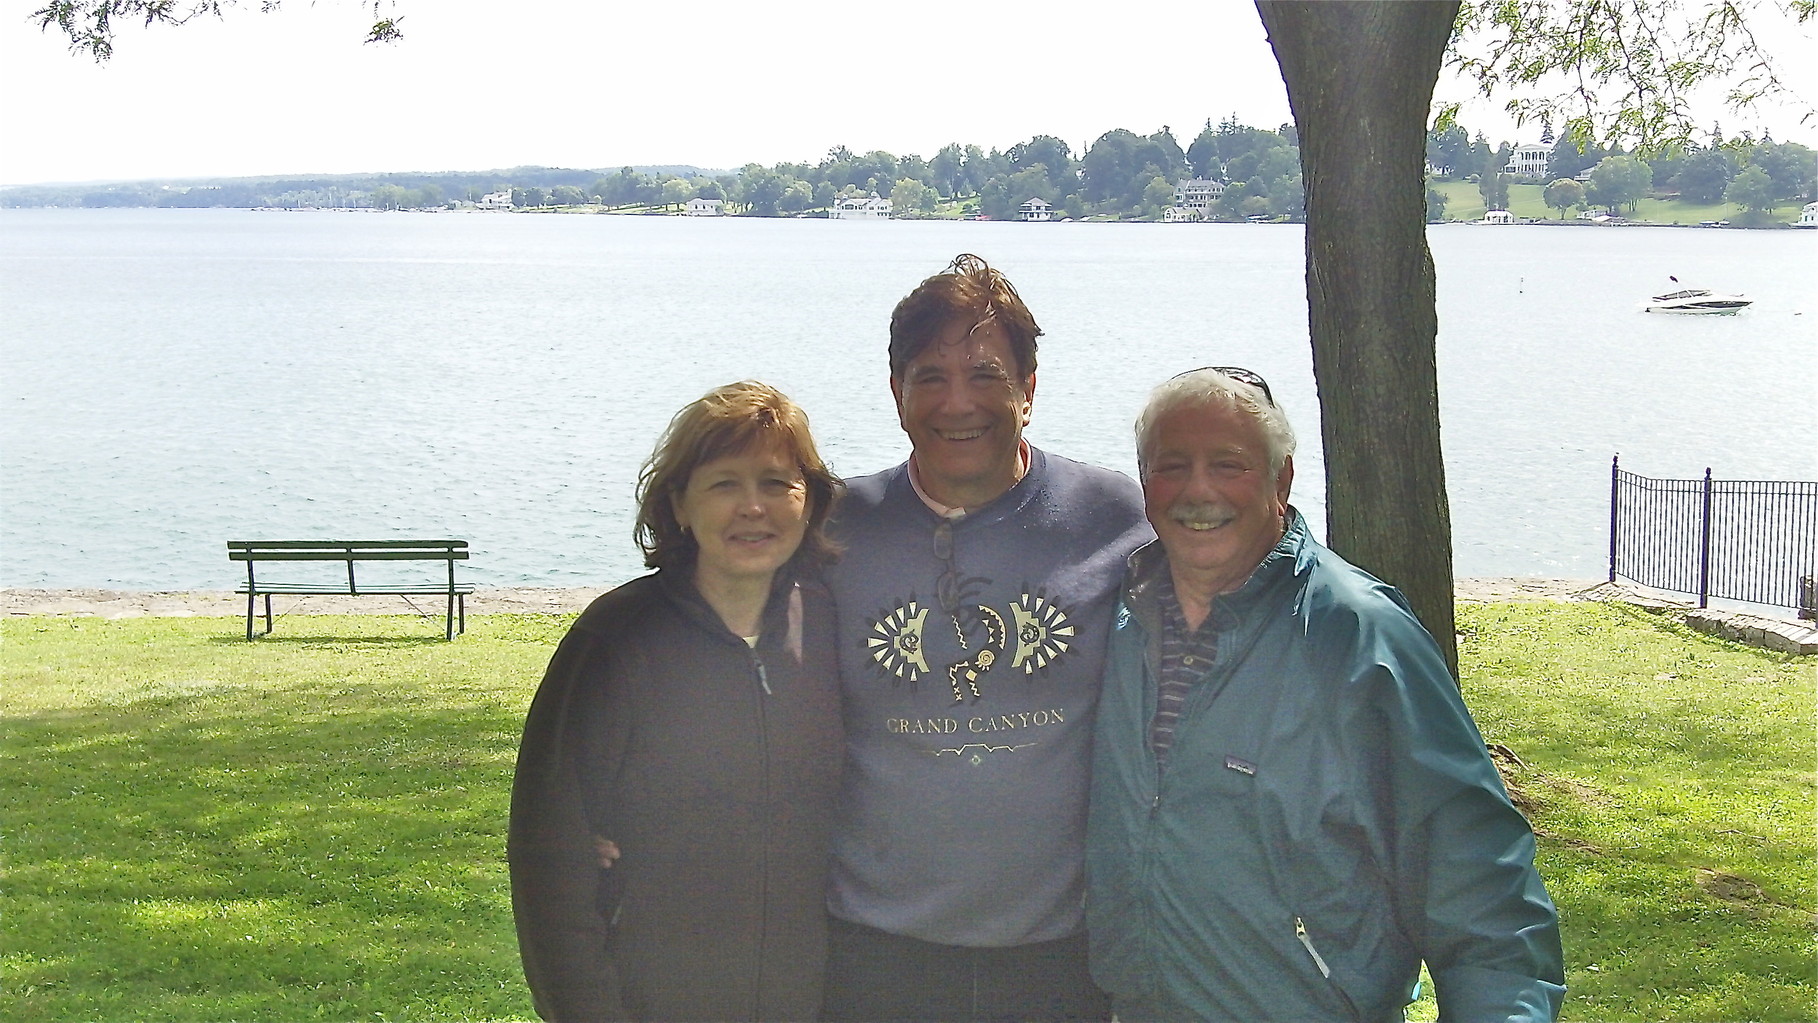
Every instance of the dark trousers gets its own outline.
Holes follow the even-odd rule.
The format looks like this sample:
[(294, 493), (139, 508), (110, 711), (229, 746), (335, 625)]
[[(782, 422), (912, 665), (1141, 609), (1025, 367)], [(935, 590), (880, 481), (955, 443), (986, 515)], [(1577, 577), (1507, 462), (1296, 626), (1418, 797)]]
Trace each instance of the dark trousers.
[(933, 944), (830, 917), (828, 968), (823, 1016), (828, 1023), (995, 1023), (999, 1021), (1109, 1021), (1110, 999), (1092, 983), (1088, 972), (1086, 935), (998, 949)]

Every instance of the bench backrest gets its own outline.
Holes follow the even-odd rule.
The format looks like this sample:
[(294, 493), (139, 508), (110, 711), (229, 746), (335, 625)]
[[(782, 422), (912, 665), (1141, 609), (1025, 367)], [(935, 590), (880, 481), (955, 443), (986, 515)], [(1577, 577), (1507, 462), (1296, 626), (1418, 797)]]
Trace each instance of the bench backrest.
[(319, 540), (227, 541), (230, 561), (365, 561), (402, 560), (465, 560), (469, 558), (468, 541), (451, 539), (437, 540)]

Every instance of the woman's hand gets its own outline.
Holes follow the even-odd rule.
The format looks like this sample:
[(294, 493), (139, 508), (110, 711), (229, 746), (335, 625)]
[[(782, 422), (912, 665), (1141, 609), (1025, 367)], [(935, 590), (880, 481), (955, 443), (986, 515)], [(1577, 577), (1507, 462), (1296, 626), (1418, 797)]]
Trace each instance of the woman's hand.
[(597, 836), (593, 836), (594, 847), (601, 869), (608, 869), (612, 867), (614, 862), (620, 855), (619, 847), (613, 841)]

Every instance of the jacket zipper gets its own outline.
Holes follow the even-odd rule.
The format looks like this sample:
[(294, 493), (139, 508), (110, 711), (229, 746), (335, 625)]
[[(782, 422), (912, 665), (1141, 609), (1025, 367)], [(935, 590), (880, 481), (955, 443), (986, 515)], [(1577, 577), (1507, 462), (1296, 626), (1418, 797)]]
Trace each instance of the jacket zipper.
[(1329, 979), (1331, 975), (1331, 970), (1312, 942), (1302, 918), (1297, 915), (1294, 920), (1296, 937), (1306, 950), (1323, 977)]
[[(760, 910), (756, 980), (756, 988), (753, 992), (753, 1018), (763, 1018), (768, 1010), (764, 1002), (766, 975), (768, 920), (769, 839), (769, 815), (765, 814), (763, 826), (764, 832), (762, 841), (764, 853), (758, 881)], [(768, 806), (772, 797), (769, 756), (768, 701), (761, 696), (757, 701), (763, 805)], [(751, 654), (757, 677), (765, 697), (774, 695), (767, 678), (767, 670), (763, 659), (753, 647)]]

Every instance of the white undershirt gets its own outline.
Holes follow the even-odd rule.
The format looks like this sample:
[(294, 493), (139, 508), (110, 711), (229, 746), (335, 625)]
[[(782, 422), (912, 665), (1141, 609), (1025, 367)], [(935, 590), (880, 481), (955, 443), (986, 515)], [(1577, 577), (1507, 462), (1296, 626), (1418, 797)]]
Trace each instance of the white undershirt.
[[(939, 516), (954, 521), (961, 519), (967, 514), (967, 509), (959, 507), (952, 507), (944, 505), (934, 499), (922, 488), (919, 477), (920, 473), (913, 451), (908, 461), (910, 482), (914, 491), (924, 504)], [(1017, 475), (1017, 481), (1027, 475), (1030, 462), (1030, 447), (1025, 439), (1019, 442), (1019, 467)]]

